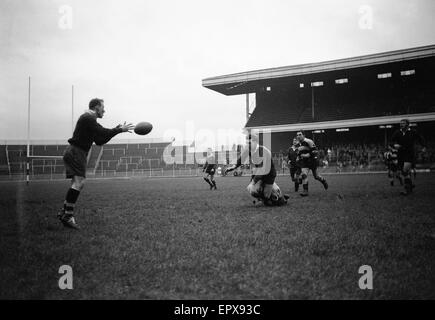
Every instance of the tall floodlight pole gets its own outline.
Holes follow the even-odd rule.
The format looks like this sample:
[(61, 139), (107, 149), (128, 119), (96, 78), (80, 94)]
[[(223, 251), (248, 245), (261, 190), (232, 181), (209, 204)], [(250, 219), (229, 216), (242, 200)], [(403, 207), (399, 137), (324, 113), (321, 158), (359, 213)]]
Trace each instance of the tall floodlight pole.
[[(315, 108), (314, 101), (314, 87), (312, 83), (311, 85), (311, 98), (312, 114), (312, 121), (314, 122), (315, 117), (315, 113), (314, 108)], [(313, 141), (315, 142), (314, 134), (314, 130), (312, 133)]]
[(73, 134), (74, 128), (74, 85), (72, 85), (72, 97), (71, 114), (72, 118), (71, 119), (71, 128)]
[(31, 89), (31, 78), (29, 75), (28, 86), (28, 109), (27, 128), (27, 148), (26, 167), (26, 183), (28, 186), (29, 182), (30, 158), (30, 109)]
[(247, 93), (246, 96), (246, 122), (248, 122), (249, 118), (249, 93)]
[(387, 138), (387, 125), (385, 125), (384, 134), (384, 146), (386, 149), (388, 141)]
[(314, 87), (315, 86), (311, 85), (311, 90), (312, 88), (311, 93), (312, 93), (311, 96), (312, 113), (312, 119), (314, 122), (315, 114), (314, 107), (315, 109), (314, 102)]

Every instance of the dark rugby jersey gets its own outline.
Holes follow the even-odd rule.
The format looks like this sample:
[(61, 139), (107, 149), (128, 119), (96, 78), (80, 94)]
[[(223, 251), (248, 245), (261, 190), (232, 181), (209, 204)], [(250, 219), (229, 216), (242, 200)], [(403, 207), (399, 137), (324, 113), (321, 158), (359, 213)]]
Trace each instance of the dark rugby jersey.
[(300, 156), (305, 154), (309, 154), (311, 156), (308, 158), (313, 158), (317, 156), (317, 148), (314, 143), (311, 139), (305, 138), (304, 140), (300, 142), (300, 146), (298, 148), (298, 154), (299, 158)]
[(298, 146), (291, 146), (288, 150), (288, 161), (291, 163), (289, 164), (295, 167), (298, 154)]
[(393, 133), (392, 140), (393, 144), (398, 144), (402, 147), (399, 149), (399, 153), (405, 152), (412, 153), (415, 151), (415, 144), (418, 143), (422, 146), (425, 147), (425, 142), (421, 135), (420, 135), (414, 130), (409, 128), (404, 132), (400, 129)]
[(94, 141), (98, 145), (102, 145), (106, 143), (112, 139), (116, 135), (122, 132), (122, 129), (117, 127), (112, 129), (108, 129), (103, 127), (97, 122), (97, 118), (95, 114), (91, 112), (86, 112), (81, 115), (77, 122), (73, 135), (74, 136), (67, 141), (72, 145), (78, 147), (87, 152), (89, 151)]
[(208, 169), (211, 169), (216, 167), (216, 164), (215, 157), (212, 153), (211, 155), (207, 155), (206, 161), (204, 167)]
[(398, 162), (398, 151), (395, 149), (390, 150), (392, 151), (388, 151), (384, 153), (384, 157), (386, 165), (387, 164), (397, 164)]

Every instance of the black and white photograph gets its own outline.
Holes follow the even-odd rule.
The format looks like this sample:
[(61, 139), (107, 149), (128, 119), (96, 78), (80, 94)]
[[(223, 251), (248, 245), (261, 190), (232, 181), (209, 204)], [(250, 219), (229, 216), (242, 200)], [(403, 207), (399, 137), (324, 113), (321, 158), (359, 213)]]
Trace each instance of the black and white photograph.
[(217, 1), (183, 0), (0, 0), (0, 300), (123, 300), (168, 301), (156, 319), (223, 318), (230, 316), (258, 319), (268, 315), (267, 301), (284, 302), (299, 300), (435, 300), (435, 1), (431, 0), (225, 0)]

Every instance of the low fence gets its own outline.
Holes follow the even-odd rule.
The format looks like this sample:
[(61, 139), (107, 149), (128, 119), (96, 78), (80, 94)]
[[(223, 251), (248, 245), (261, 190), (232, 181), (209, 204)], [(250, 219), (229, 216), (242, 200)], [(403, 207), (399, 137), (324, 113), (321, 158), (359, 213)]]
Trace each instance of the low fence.
[[(97, 170), (94, 175), (91, 171), (87, 173), (87, 178), (91, 179), (132, 178), (136, 177), (145, 178), (166, 178), (189, 177), (199, 177), (203, 175), (202, 168), (190, 169), (166, 169), (160, 168), (158, 169), (134, 169), (136, 170), (122, 172), (114, 170)], [(386, 172), (385, 166), (377, 166), (368, 166), (363, 168), (353, 167), (338, 168), (334, 166), (319, 168), (318, 172), (322, 174), (357, 174)], [(54, 170), (46, 174), (31, 174), (29, 179), (34, 181), (41, 180), (65, 180), (65, 173), (55, 173)], [(26, 181), (26, 176), (25, 171), (9, 175), (0, 175), (0, 181)], [(417, 172), (426, 172), (435, 171), (435, 164), (430, 164), (432, 165), (417, 166)], [(289, 169), (277, 169), (278, 176), (289, 175)], [(244, 169), (242, 172), (242, 176), (250, 176), (251, 173), (249, 169)], [(218, 174), (216, 175), (220, 177), (222, 175)], [(229, 176), (233, 176), (232, 172)]]
[[(87, 172), (87, 178), (114, 178), (137, 177), (151, 178), (158, 177), (187, 177), (202, 176), (202, 168), (192, 169), (168, 169), (159, 168), (157, 169), (135, 169), (131, 171), (102, 170), (97, 170), (95, 173), (91, 172)], [(30, 173), (30, 180), (65, 180), (65, 173), (55, 173), (54, 170), (48, 173), (34, 174)], [(26, 174), (24, 170), (20, 172), (8, 175), (0, 175), (0, 181), (5, 181), (9, 180), (18, 181), (22, 181), (26, 180)]]

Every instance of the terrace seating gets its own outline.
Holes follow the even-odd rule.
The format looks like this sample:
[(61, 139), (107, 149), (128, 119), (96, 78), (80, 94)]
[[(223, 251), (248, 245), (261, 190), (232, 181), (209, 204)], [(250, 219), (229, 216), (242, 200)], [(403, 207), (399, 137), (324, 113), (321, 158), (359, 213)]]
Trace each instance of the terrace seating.
[(126, 156), (129, 156), (133, 157), (137, 156), (141, 157), (146, 155), (146, 149), (144, 148), (130, 148), (126, 149)]
[(8, 145), (7, 147), (8, 151), (21, 151), (26, 152), (27, 148), (27, 146), (25, 145)]
[(24, 162), (11, 162), (10, 164), (10, 168), (11, 174), (25, 174), (26, 170), (26, 163)]
[(142, 157), (138, 156), (134, 156), (130, 157), (121, 157), (119, 161), (120, 161), (120, 163), (130, 164), (135, 163), (133, 164), (138, 164), (142, 162)]
[(7, 165), (0, 165), (0, 175), (8, 175), (9, 173), (9, 166)]
[(127, 171), (134, 171), (132, 170), (138, 169), (138, 164), (134, 163), (131, 163), (127, 164)]
[(128, 165), (126, 164), (118, 164), (116, 170), (119, 171), (124, 172), (128, 171)]
[(138, 169), (154, 169), (161, 168), (164, 163), (159, 159), (145, 159), (139, 164), (138, 165)]
[(8, 154), (9, 162), (13, 162), (16, 163), (21, 162), (25, 162), (26, 160), (26, 150), (8, 150)]
[(126, 145), (116, 144), (104, 146), (101, 159), (97, 169), (100, 170), (115, 170), (119, 172), (131, 171), (141, 169), (149, 169), (160, 168), (163, 164), (163, 152), (168, 143), (160, 143), (158, 144), (136, 144)]
[[(417, 81), (417, 79), (396, 77), (384, 79), (377, 79), (370, 74), (370, 78), (364, 77), (359, 77), (350, 78), (348, 83), (337, 85), (331, 80), (325, 81), (323, 86), (316, 87), (312, 90), (309, 86), (303, 88), (295, 87), (272, 87), (272, 91), (257, 92), (256, 101), (256, 107), (247, 123), (247, 127), (311, 122), (316, 121), (328, 121), (405, 114), (431, 112), (435, 112), (435, 92), (430, 81)], [(312, 116), (312, 104), (314, 100), (314, 120)]]
[(58, 174), (64, 174), (65, 172), (65, 167), (62, 165), (55, 165), (53, 168), (53, 173)]
[(2, 145), (1, 147), (0, 145), (0, 175), (4, 175), (9, 174), (9, 168), (7, 158), (6, 150), (6, 146)]
[(98, 164), (97, 170), (115, 170), (116, 167), (118, 163), (118, 161), (114, 160), (113, 161), (109, 160), (103, 160), (105, 161), (100, 161)]
[(35, 175), (40, 175), (44, 174), (43, 166), (33, 166), (32, 169), (32, 174)]

